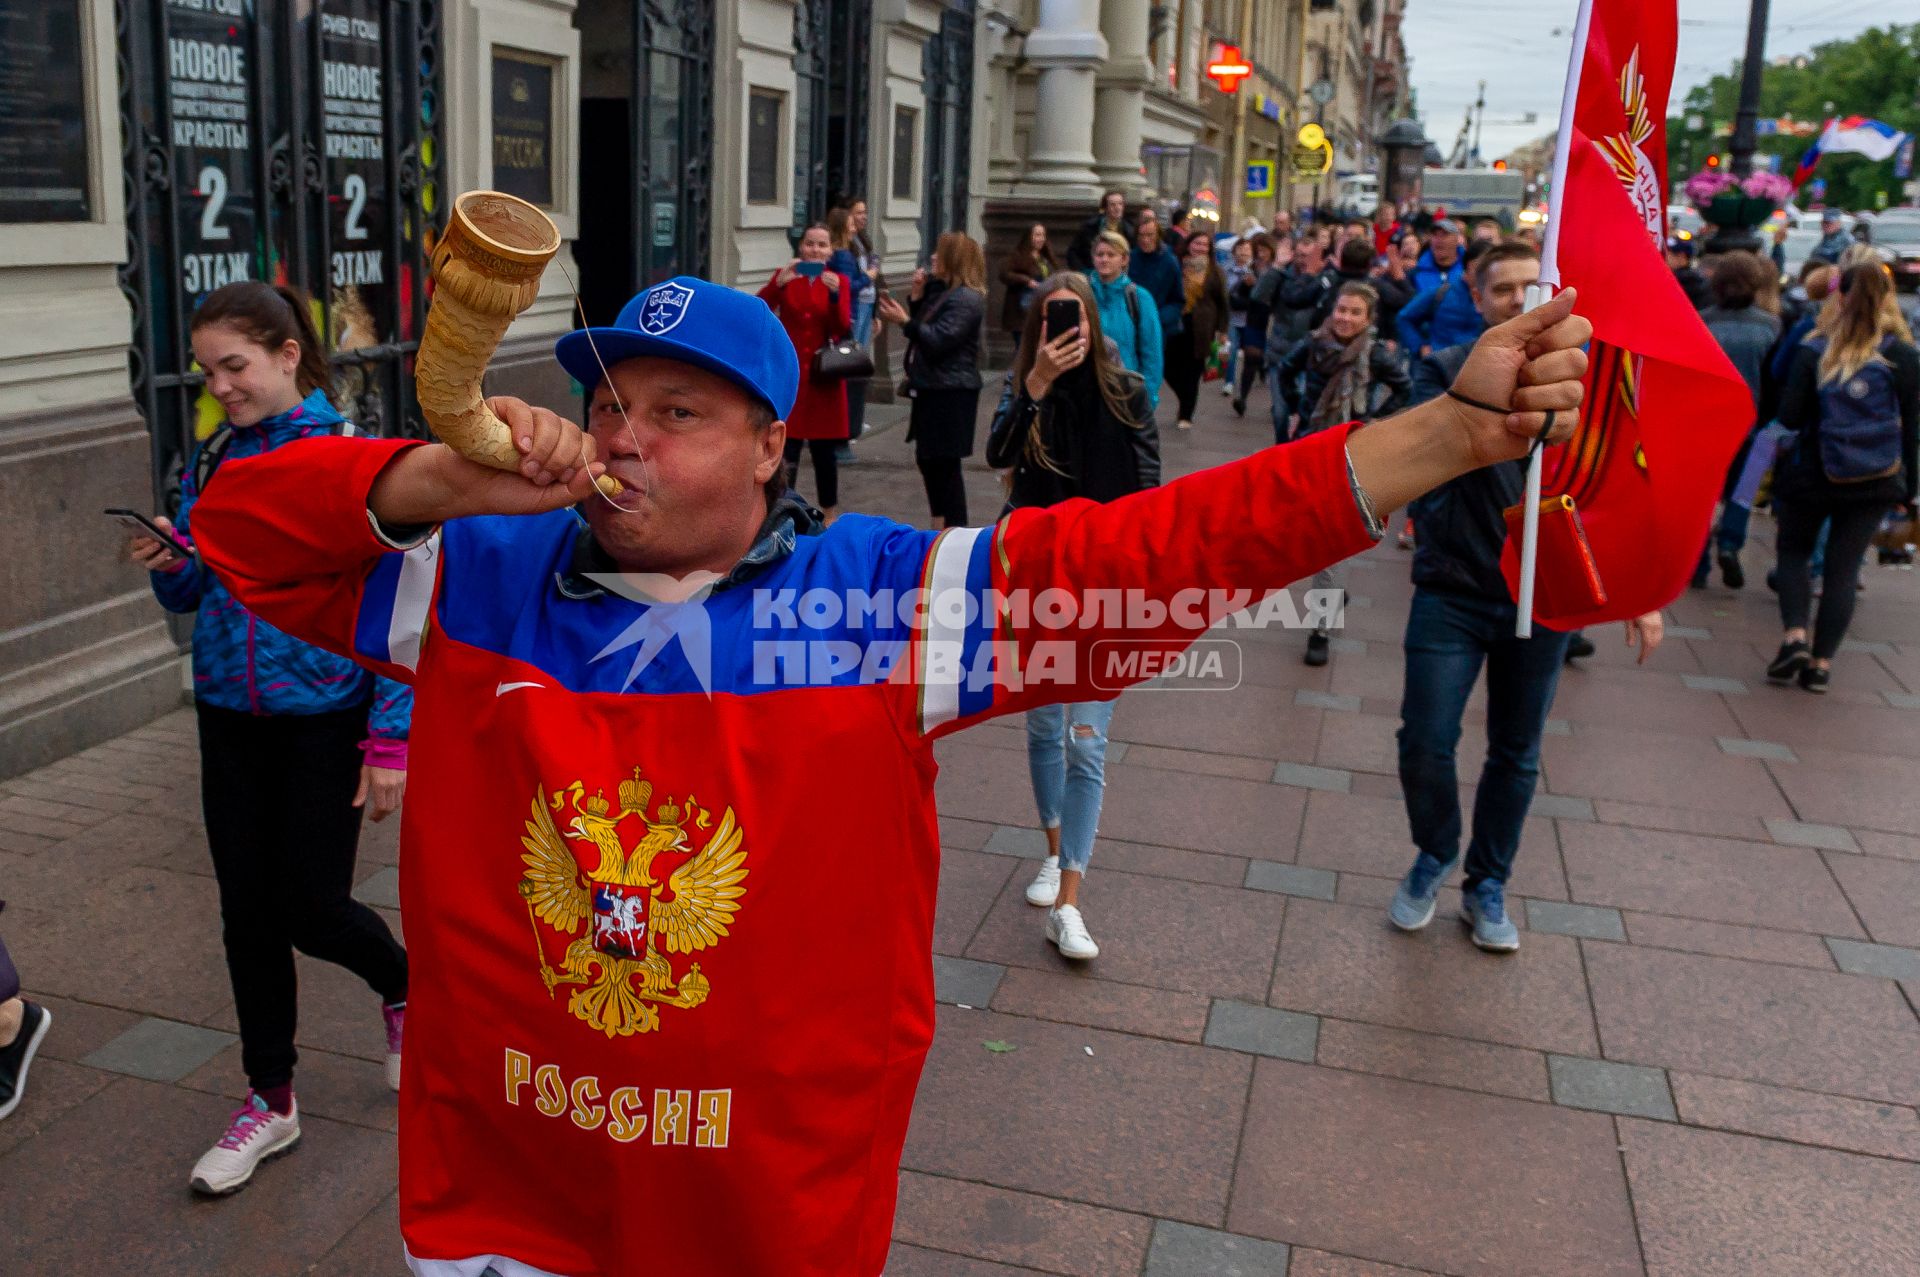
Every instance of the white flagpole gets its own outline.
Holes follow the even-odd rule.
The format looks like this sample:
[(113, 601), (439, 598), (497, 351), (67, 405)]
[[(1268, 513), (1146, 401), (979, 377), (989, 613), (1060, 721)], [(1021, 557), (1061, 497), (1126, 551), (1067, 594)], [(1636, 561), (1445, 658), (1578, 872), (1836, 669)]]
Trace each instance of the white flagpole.
[[(1592, 0), (1580, 0), (1575, 24), (1552, 167), (1548, 218), (1538, 283), (1529, 288), (1525, 303), (1529, 310), (1549, 300), (1558, 289), (1560, 279), (1557, 263), (1557, 250), (1564, 219), (1564, 189), (1571, 147), (1581, 74), (1590, 25)], [(1535, 448), (1530, 455), (1524, 491), (1516, 629), (1516, 637), (1528, 638), (1531, 634), (1537, 558), (1539, 505), (1543, 471), (1543, 451)]]

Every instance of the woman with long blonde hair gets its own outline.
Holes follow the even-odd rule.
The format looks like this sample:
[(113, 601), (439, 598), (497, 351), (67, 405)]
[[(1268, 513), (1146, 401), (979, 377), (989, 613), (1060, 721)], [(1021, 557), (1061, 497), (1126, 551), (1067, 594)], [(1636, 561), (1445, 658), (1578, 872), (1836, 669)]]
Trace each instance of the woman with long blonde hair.
[[(996, 418), (987, 446), (987, 460), (995, 469), (1012, 469), (1009, 507), (1041, 507), (1076, 498), (1105, 502), (1159, 485), (1158, 437), (1144, 380), (1126, 367), (1104, 335), (1100, 307), (1086, 278), (1070, 272), (1048, 280), (1030, 304), (1010, 379), (1010, 398)], [(1089, 865), (1103, 798), (1107, 734), (1114, 702), (1110, 699), (1038, 708), (1027, 713), (1029, 772), (1049, 854), (1025, 895), (1030, 904), (1048, 908), (1044, 935), (1068, 959), (1087, 960), (1099, 955), (1080, 908), (1081, 883)], [(1063, 299), (1075, 303), (1074, 323), (1050, 331), (1045, 317), (1050, 301)]]
[[(1808, 691), (1826, 691), (1832, 660), (1847, 632), (1855, 602), (1859, 566), (1881, 519), (1897, 504), (1913, 511), (1920, 446), (1920, 353), (1898, 308), (1889, 271), (1876, 260), (1843, 269), (1811, 337), (1798, 349), (1779, 411), (1780, 423), (1798, 435), (1796, 443), (1784, 447), (1774, 486), (1778, 515), (1778, 593), (1784, 632), (1782, 647), (1766, 671), (1770, 681), (1797, 681)], [(1810, 560), (1821, 523), (1829, 523), (1820, 606), (1809, 644)]]

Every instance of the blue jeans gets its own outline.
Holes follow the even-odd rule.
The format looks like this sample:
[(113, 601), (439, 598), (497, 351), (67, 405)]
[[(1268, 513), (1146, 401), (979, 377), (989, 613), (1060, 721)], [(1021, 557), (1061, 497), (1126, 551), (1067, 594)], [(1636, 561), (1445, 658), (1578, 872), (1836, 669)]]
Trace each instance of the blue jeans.
[(1472, 835), (1466, 854), (1465, 885), (1470, 889), (1484, 879), (1504, 883), (1508, 879), (1539, 774), (1541, 742), (1570, 635), (1536, 628), (1530, 639), (1515, 638), (1516, 609), (1514, 604), (1416, 587), (1405, 632), (1406, 668), (1399, 745), (1399, 770), (1412, 838), (1420, 850), (1447, 864), (1459, 854), (1462, 823), (1455, 758), (1465, 707), (1484, 662), (1487, 672), (1487, 756), (1475, 796)]
[(1028, 758), (1037, 808), (1043, 827), (1060, 830), (1060, 869), (1085, 873), (1090, 862), (1103, 799), (1107, 733), (1115, 704), (1114, 700), (1041, 706), (1027, 712)]

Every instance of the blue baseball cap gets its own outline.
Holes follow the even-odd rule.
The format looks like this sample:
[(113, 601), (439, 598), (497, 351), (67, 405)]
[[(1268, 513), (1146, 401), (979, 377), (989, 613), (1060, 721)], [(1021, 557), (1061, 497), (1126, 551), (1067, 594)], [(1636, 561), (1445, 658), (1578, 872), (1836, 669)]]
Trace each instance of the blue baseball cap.
[(590, 389), (603, 380), (602, 363), (608, 370), (626, 359), (650, 356), (692, 364), (731, 381), (768, 403), (779, 420), (787, 419), (797, 398), (800, 370), (794, 346), (780, 321), (760, 298), (717, 283), (680, 275), (634, 296), (620, 312), (613, 326), (576, 330), (561, 337), (554, 348), (558, 362), (579, 384)]

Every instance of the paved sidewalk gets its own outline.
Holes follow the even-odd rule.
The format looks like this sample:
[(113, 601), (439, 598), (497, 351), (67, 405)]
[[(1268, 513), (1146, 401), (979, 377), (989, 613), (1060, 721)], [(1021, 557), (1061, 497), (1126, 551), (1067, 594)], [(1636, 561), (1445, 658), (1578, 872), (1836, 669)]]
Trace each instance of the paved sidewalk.
[[(1668, 642), (1645, 669), (1632, 666), (1616, 626), (1594, 634), (1601, 653), (1563, 678), (1546, 745), (1546, 775), (1515, 875), (1523, 949), (1502, 959), (1473, 950), (1451, 909), (1417, 937), (1390, 931), (1383, 908), (1410, 855), (1393, 758), (1409, 557), (1388, 543), (1355, 562), (1347, 627), (1328, 669), (1304, 668), (1299, 634), (1240, 632), (1246, 678), (1234, 693), (1132, 691), (1115, 714), (1105, 819), (1084, 903), (1104, 956), (1084, 970), (1058, 961), (1021, 894), (1040, 849), (1019, 722), (983, 725), (939, 746), (944, 857), (934, 959), (943, 1005), (906, 1152), (891, 1277), (975, 1277), (1019, 1273), (1381, 1277), (1412, 1272), (1566, 1277), (1920, 1273), (1920, 579), (1870, 566), (1854, 632), (1826, 699), (1767, 686), (1760, 674), (1778, 639), (1762, 544), (1748, 549), (1749, 589), (1691, 591), (1671, 609)], [(0, 802), (0, 879), (7, 944), (58, 1018), (21, 1109), (0, 1127), (0, 1202), (9, 1274), (399, 1273), (393, 1102), (382, 1081), (376, 1002), (339, 969), (302, 961), (303, 1147), (228, 1201), (195, 1201), (185, 1178), (243, 1087), (198, 803), (192, 721), (186, 712), (5, 785)], [(846, 505), (922, 521), (925, 507), (902, 430), (867, 440), (843, 481)], [(1196, 431), (1165, 440), (1170, 474), (1241, 456), (1264, 440), (1264, 397), (1238, 422), (1209, 387)], [(364, 837), (359, 894), (393, 910), (393, 824)], [(997, 483), (976, 464), (968, 476), (977, 523), (998, 512)], [(1470, 711), (1461, 771), (1472, 777), (1485, 740)]]

